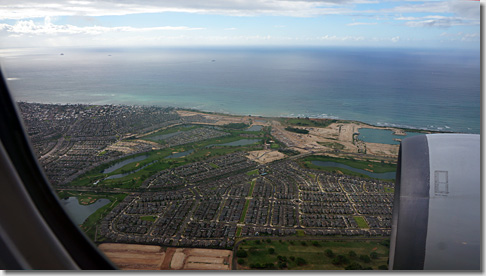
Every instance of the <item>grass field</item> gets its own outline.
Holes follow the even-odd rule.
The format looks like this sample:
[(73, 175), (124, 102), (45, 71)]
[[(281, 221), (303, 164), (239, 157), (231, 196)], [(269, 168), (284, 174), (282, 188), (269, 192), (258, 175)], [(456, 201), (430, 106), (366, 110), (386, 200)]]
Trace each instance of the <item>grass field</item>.
[(369, 227), (364, 218), (360, 216), (355, 216), (353, 217), (356, 222), (358, 225), (358, 227), (363, 228), (369, 228)]
[(252, 196), (256, 181), (254, 179), (251, 183), (251, 185), (248, 195), (248, 197), (251, 197)]
[(148, 221), (155, 222), (157, 218), (156, 216), (141, 216), (140, 219), (143, 220)]
[(259, 174), (259, 170), (257, 169), (250, 171), (246, 173), (248, 176), (257, 175)]
[(249, 205), (249, 199), (247, 199), (245, 203), (244, 208), (241, 215), (239, 222), (242, 223), (244, 222), (246, 215)]
[[(383, 242), (373, 241), (345, 241), (279, 240), (261, 239), (263, 240), (246, 240), (240, 244), (238, 251), (245, 249), (247, 257), (237, 259), (244, 259), (238, 262), (243, 264), (238, 265), (238, 269), (271, 269), (294, 270), (336, 270), (351, 269), (350, 265), (354, 264), (354, 268), (379, 270), (386, 268), (388, 259), (389, 248)], [(376, 259), (370, 257), (370, 255), (377, 254)], [(332, 250), (332, 256), (327, 250)]]

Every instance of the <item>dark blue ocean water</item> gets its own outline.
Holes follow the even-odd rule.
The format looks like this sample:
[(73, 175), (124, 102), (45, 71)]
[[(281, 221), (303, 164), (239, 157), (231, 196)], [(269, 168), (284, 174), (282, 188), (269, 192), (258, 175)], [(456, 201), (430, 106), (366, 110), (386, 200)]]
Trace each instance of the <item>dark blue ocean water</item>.
[(441, 51), (408, 49), (306, 48), (293, 49), (283, 48), (215, 48), (187, 49), (100, 49), (92, 50), (68, 49), (53, 51), (41, 50), (24, 52), (20, 55), (5, 56), (0, 60), (15, 98), (21, 101), (51, 103), (132, 104), (186, 107), (209, 111), (270, 116), (306, 116), (357, 120), (376, 125), (387, 125), (473, 133), (480, 133), (480, 52)]

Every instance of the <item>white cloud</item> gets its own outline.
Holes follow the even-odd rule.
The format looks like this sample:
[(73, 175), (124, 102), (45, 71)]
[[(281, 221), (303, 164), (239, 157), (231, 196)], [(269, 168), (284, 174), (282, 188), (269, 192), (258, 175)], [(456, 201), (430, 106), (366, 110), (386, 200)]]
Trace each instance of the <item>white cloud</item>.
[(330, 41), (361, 41), (365, 40), (365, 37), (361, 36), (339, 36), (331, 35), (333, 36), (327, 35), (316, 38), (319, 40)]
[[(430, 13), (434, 14), (421, 17), (402, 16), (402, 15), (394, 18), (395, 20), (406, 21), (405, 25), (411, 27), (443, 27), (441, 28), (463, 25), (479, 25), (480, 16), (479, 15), (480, 7), (479, 2), (473, 1), (467, 1), (452, 0), (448, 1), (442, 1), (430, 2), (419, 4), (412, 4), (399, 6), (387, 11), (388, 12), (409, 13)], [(437, 13), (446, 14), (444, 15), (438, 15)], [(453, 14), (452, 16), (448, 14)]]
[(81, 27), (70, 25), (58, 25), (51, 23), (50, 17), (46, 17), (44, 24), (37, 24), (31, 20), (25, 20), (17, 21), (14, 25), (0, 24), (0, 31), (5, 31), (14, 35), (52, 35), (65, 34), (63, 35), (85, 34), (96, 35), (111, 32), (142, 32), (165, 31), (187, 31), (202, 30), (205, 28), (194, 28), (183, 26), (166, 26), (154, 27), (138, 28), (126, 26), (114, 27), (93, 26), (85, 27)]
[(405, 25), (411, 27), (440, 27), (445, 28), (453, 26), (468, 25), (472, 24), (471, 23), (463, 20), (460, 18), (450, 18), (444, 17), (428, 19), (424, 17), (425, 20), (413, 21), (406, 22)]
[(15, 2), (4, 0), (0, 0), (0, 19), (14, 19), (41, 18), (47, 16), (88, 16), (121, 15), (148, 13), (175, 12), (181, 12), (207, 14), (220, 14), (236, 16), (269, 15), (281, 15), (298, 17), (302, 17), (351, 12), (352, 5), (358, 3), (373, 3), (376, 1), (356, 0), (316, 0), (312, 1), (296, 0), (255, 0), (251, 1), (231, 0), (207, 0), (203, 1), (199, 0), (182, 0), (174, 1), (164, 0), (160, 1), (142, 0), (137, 1), (133, 0), (115, 1), (105, 0), (96, 1), (90, 0), (80, 1), (66, 0), (53, 2), (53, 0), (16, 0)]
[(393, 8), (389, 9), (382, 10), (382, 12), (403, 14), (404, 13), (446, 13), (450, 12), (450, 7), (447, 1), (431, 1), (433, 2), (428, 2), (417, 4), (410, 4), (398, 6)]

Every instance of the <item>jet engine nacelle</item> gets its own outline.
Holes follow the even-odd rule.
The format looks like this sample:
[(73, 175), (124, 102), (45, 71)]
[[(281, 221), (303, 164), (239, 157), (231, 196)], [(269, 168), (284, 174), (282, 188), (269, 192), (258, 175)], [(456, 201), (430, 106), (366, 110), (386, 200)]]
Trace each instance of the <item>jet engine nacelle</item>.
[(401, 144), (398, 163), (393, 212), (389, 265), (389, 269), (398, 270), (480, 270), (481, 227), (480, 150), (480, 135), (468, 134), (429, 134), (410, 137), (403, 140)]

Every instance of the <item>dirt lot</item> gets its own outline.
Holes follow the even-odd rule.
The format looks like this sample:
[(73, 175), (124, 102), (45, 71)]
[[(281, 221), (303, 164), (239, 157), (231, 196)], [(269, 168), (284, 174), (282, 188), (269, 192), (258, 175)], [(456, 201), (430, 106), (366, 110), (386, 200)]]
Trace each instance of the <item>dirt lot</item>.
[(158, 246), (146, 245), (126, 244), (105, 243), (98, 246), (121, 270), (231, 270), (232, 251), (228, 250), (188, 248), (165, 248)]
[(105, 243), (100, 245), (98, 249), (102, 250), (113, 263), (123, 270), (159, 270), (166, 255), (163, 248), (159, 246), (146, 245), (124, 244)]
[(253, 161), (263, 164), (271, 162), (277, 160), (282, 159), (286, 157), (286, 155), (282, 153), (275, 150), (260, 150), (258, 151), (254, 151), (248, 152), (248, 158)]

